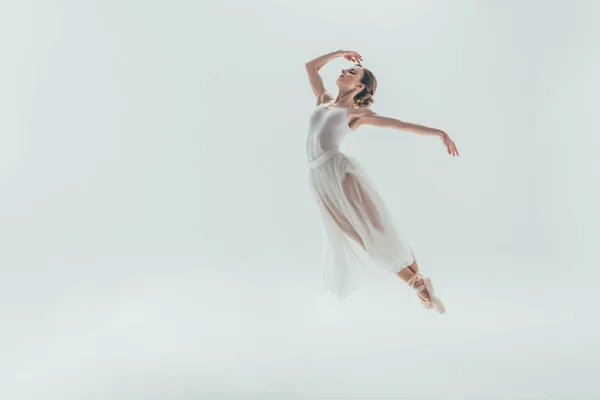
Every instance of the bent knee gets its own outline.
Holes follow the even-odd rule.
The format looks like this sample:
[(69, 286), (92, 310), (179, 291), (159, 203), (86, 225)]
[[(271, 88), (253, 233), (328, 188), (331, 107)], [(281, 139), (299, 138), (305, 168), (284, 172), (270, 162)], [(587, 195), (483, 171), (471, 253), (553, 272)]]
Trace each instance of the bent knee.
[(347, 172), (344, 177), (342, 184), (342, 188), (343, 187), (345, 191), (351, 190), (356, 191), (360, 189), (360, 181), (358, 177), (358, 176), (353, 173)]
[(344, 176), (344, 182), (358, 182), (359, 180), (358, 176), (355, 173), (351, 172), (346, 172)]

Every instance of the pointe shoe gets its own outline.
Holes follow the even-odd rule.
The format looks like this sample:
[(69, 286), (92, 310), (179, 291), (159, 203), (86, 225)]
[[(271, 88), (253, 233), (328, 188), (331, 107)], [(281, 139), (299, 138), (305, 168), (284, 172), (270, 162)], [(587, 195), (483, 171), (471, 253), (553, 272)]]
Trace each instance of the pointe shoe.
[[(424, 279), (420, 272), (416, 272), (406, 283), (418, 293), (426, 289), (426, 285), (424, 284), (418, 287), (416, 287), (416, 281), (420, 279)], [(433, 308), (432, 304), (426, 300), (418, 296), (419, 299), (424, 307), (424, 308), (429, 309)]]
[(445, 308), (439, 297), (436, 296), (433, 286), (431, 282), (431, 278), (427, 277), (423, 279), (424, 285), (430, 297), (429, 302), (434, 309), (440, 314), (446, 313), (445, 312)]

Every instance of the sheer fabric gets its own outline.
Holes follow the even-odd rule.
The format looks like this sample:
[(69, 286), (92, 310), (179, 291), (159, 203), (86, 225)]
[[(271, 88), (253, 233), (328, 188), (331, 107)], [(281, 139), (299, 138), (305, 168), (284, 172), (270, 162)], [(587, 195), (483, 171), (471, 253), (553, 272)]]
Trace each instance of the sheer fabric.
[(320, 265), (325, 290), (335, 295), (340, 299), (344, 299), (355, 290), (373, 283), (377, 278), (376, 269), (396, 273), (414, 262), (414, 251), (415, 243), (396, 227), (387, 206), (379, 194), (379, 189), (361, 164), (351, 157), (341, 152), (338, 146), (334, 146), (309, 163), (307, 179), (322, 218), (323, 230), (323, 243)]

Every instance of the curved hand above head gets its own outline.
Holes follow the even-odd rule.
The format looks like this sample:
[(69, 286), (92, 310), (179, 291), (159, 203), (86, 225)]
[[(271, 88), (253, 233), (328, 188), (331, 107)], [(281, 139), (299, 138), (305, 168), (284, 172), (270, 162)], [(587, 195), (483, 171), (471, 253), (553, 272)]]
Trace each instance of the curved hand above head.
[(352, 51), (341, 51), (340, 54), (348, 61), (358, 63), (362, 62), (363, 58), (358, 52), (354, 51), (350, 50)]

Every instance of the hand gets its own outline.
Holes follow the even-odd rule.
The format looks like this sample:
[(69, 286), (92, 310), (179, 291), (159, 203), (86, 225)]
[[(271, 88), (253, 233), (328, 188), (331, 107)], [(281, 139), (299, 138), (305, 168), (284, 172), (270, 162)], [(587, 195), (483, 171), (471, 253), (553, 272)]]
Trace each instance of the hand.
[(344, 51), (342, 50), (340, 54), (348, 61), (356, 63), (358, 63), (362, 62), (363, 58), (355, 51)]
[(453, 156), (458, 156), (459, 154), (455, 144), (445, 132), (442, 132), (441, 140), (442, 140), (444, 145), (446, 146), (448, 154), (452, 155)]

